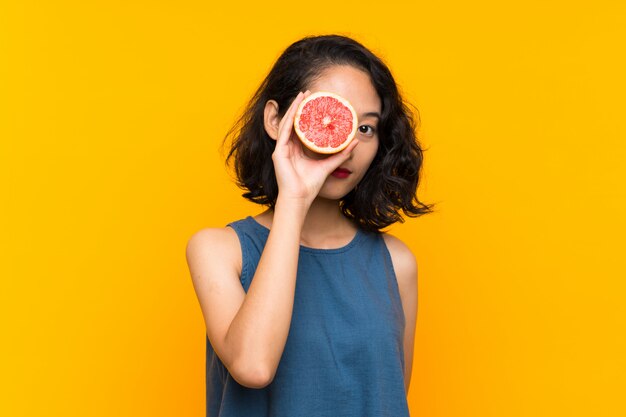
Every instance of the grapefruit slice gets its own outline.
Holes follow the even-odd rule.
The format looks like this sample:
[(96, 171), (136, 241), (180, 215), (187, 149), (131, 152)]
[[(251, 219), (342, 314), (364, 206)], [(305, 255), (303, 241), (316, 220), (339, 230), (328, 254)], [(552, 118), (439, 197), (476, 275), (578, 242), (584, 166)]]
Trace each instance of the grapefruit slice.
[(294, 125), (296, 133), (304, 145), (311, 150), (318, 153), (327, 154), (337, 153), (346, 148), (355, 136), (358, 124), (357, 115), (351, 104), (344, 98), (334, 93), (321, 91), (311, 94), (302, 101), (298, 108), (295, 116)]

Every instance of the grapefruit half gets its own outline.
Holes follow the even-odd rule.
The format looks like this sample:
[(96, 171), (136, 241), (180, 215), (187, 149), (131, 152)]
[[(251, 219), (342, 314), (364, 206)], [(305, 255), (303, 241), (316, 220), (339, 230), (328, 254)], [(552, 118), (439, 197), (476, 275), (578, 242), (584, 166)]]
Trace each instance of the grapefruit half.
[(357, 115), (351, 104), (344, 98), (334, 93), (321, 91), (313, 93), (304, 99), (299, 106), (295, 115), (294, 126), (296, 133), (304, 145), (311, 150), (318, 153), (327, 154), (337, 153), (346, 148), (355, 136), (358, 124)]

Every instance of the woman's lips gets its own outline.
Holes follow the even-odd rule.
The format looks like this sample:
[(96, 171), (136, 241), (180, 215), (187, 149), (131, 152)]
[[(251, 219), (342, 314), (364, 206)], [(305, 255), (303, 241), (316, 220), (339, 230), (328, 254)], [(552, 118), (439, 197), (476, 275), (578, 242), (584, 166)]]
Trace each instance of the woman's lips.
[(336, 170), (331, 173), (331, 175), (337, 178), (342, 179), (347, 178), (351, 173), (351, 171), (347, 169), (343, 168), (337, 168)]

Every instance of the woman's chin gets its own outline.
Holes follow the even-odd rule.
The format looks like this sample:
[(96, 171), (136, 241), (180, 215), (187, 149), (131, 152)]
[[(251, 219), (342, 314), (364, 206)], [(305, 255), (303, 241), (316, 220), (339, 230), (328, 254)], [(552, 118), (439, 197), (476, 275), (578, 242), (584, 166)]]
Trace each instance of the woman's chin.
[(342, 199), (352, 190), (345, 187), (345, 186), (341, 187), (339, 186), (335, 187), (325, 184), (318, 194), (318, 198), (326, 200), (340, 201)]

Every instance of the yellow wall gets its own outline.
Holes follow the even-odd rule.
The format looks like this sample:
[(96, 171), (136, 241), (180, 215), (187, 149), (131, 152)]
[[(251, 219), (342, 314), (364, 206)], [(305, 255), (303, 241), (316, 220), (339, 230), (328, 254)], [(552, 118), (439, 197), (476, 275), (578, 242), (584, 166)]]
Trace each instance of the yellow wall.
[(419, 308), (414, 370), (409, 399), (413, 416), (617, 416), (626, 413), (621, 397), (626, 384), (624, 260), (626, 153), (624, 120), (626, 11), (622, 1), (443, 1), (390, 2), (321, 0), (312, 2), (278, 1), (243, 5), (232, 2), (184, 1), (17, 1), (0, 3), (0, 169), (1, 285), (0, 293), (1, 363), (0, 416), (203, 416), (204, 338), (202, 317), (189, 279), (184, 253), (187, 238), (200, 227), (219, 226), (260, 209), (244, 202), (223, 168), (219, 142), (278, 54), (291, 42), (307, 34), (337, 32), (355, 36), (387, 60), (404, 92), (420, 109), (426, 160), (420, 198), (439, 203), (438, 212), (391, 228), (415, 251), (419, 264)]

